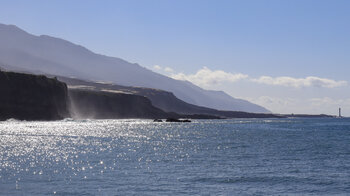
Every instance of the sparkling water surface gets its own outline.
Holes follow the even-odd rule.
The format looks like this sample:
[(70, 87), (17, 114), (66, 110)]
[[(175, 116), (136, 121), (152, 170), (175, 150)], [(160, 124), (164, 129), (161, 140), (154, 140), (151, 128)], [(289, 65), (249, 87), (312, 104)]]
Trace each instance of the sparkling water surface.
[(0, 123), (0, 195), (350, 195), (350, 119), (301, 119), (253, 119), (219, 120), (197, 120), (190, 123), (155, 123), (149, 120), (69, 120), (50, 122), (30, 122), (10, 120)]

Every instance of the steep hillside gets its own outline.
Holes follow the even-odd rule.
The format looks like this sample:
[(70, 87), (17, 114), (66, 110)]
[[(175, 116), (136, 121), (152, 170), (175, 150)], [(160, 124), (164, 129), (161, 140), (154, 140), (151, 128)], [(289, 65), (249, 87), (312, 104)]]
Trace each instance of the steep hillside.
[(51, 79), (44, 76), (40, 76), (0, 71), (0, 120), (4, 120), (12, 118), (23, 120), (56, 120), (69, 117), (67, 97), (67, 85), (55, 79)]
[(110, 119), (133, 118), (144, 118), (148, 119), (159, 118), (196, 118), (200, 119), (207, 118), (214, 119), (219, 117), (207, 115), (181, 115), (174, 113), (169, 113), (153, 106), (150, 100), (146, 97), (132, 94), (128, 94), (117, 92), (108, 92), (91, 90), (77, 89), (68, 89), (66, 84), (57, 80), (57, 78), (51, 78), (41, 75), (0, 71), (0, 120), (14, 119), (23, 120), (58, 120), (70, 117), (82, 119), (90, 118), (91, 119)]
[(223, 110), (227, 110), (265, 113), (269, 111), (262, 107), (240, 99), (235, 99), (223, 92), (209, 91), (200, 88), (188, 82), (176, 80), (151, 71), (137, 64), (133, 64), (121, 59), (97, 54), (90, 51), (82, 46), (76, 45), (65, 40), (43, 35), (44, 36), (36, 36), (29, 34), (15, 26), (0, 24), (0, 65), (8, 69), (18, 71), (30, 71), (36, 73), (46, 73), (50, 74), (75, 77), (93, 81), (109, 81), (121, 85), (154, 88), (163, 90), (173, 92), (176, 97), (188, 103), (201, 106)]
[(153, 106), (150, 101), (146, 98), (141, 96), (119, 93), (105, 92), (89, 90), (75, 89), (70, 89), (69, 94), (71, 106), (71, 113), (73, 118), (80, 118), (84, 119), (88, 118), (93, 119), (109, 119), (132, 118), (167, 118), (171, 116), (163, 111)]
[[(156, 107), (168, 112), (179, 113), (177, 114), (185, 115), (185, 117), (194, 118), (189, 115), (201, 114), (202, 115), (210, 115), (212, 119), (214, 115), (225, 118), (268, 118), (281, 117), (276, 115), (270, 114), (252, 113), (232, 111), (221, 111), (204, 107), (198, 106), (191, 104), (185, 102), (179, 99), (173, 94), (169, 92), (156, 89), (145, 88), (135, 87), (130, 87), (112, 84), (100, 83), (91, 82), (67, 77), (57, 76), (58, 79), (68, 84), (69, 88), (73, 90), (76, 89), (84, 89), (97, 91), (108, 92), (117, 92), (122, 93), (133, 94), (143, 96), (148, 98), (152, 103)], [(206, 118), (202, 116), (198, 118)]]

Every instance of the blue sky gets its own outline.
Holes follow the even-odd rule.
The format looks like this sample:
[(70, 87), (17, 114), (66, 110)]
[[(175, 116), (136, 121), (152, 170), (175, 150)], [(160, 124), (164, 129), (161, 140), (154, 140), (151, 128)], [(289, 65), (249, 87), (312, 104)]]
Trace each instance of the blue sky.
[(335, 114), (338, 107), (342, 107), (345, 113), (350, 116), (350, 83), (349, 79), (350, 69), (350, 0), (297, 0), (289, 1), (255, 0), (230, 1), (200, 0), (126, 0), (122, 1), (114, 0), (73, 0), (34, 0), (30, 1), (2, 0), (0, 8), (0, 23), (16, 25), (29, 32), (37, 35), (46, 34), (62, 38), (84, 46), (95, 52), (122, 58), (175, 78), (189, 80), (207, 89), (224, 90), (232, 96), (246, 99), (262, 105), (275, 112), (292, 113), (324, 113)]

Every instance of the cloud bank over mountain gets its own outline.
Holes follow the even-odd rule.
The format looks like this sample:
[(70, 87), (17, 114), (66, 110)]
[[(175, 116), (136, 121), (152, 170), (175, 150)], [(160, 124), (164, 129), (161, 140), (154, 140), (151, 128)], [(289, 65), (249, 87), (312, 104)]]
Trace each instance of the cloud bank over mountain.
[(275, 78), (268, 76), (262, 76), (257, 79), (252, 79), (253, 82), (255, 82), (268, 85), (275, 85), (289, 87), (294, 87), (298, 88), (303, 87), (313, 87), (332, 88), (344, 86), (348, 85), (347, 81), (338, 81), (326, 78), (322, 78), (311, 76), (304, 78), (283, 77), (275, 77)]
[(153, 69), (176, 79), (189, 81), (201, 87), (211, 89), (221, 89), (233, 96), (239, 97), (269, 108), (273, 111), (279, 113), (309, 113), (316, 114), (323, 113), (336, 115), (339, 107), (342, 107), (345, 115), (350, 110), (349, 99), (346, 95), (349, 90), (349, 82), (345, 80), (336, 80), (324, 77), (309, 76), (303, 77), (279, 76), (280, 77), (262, 76), (253, 77), (247, 74), (234, 72), (228, 72), (221, 70), (214, 70), (204, 67), (193, 73), (186, 74), (172, 69), (172, 72), (166, 72), (164, 67), (158, 65), (157, 69)]
[[(234, 83), (243, 80), (247, 80), (251, 82), (268, 85), (272, 85), (279, 86), (300, 88), (303, 87), (311, 87), (332, 88), (346, 86), (348, 85), (348, 82), (343, 80), (339, 81), (333, 80), (334, 79), (322, 78), (313, 76), (309, 76), (304, 78), (297, 78), (285, 76), (280, 77), (262, 76), (257, 78), (253, 78), (246, 74), (240, 73), (234, 73), (226, 72), (222, 70), (212, 70), (206, 67), (204, 67), (193, 74), (175, 73), (173, 69), (167, 67), (163, 69), (161, 66), (158, 65), (154, 68), (157, 70), (161, 70), (172, 73), (170, 76), (175, 79), (180, 80), (184, 80), (189, 81), (201, 87), (204, 87), (216, 85), (224, 83)], [(167, 70), (172, 70), (168, 71)]]
[(171, 75), (172, 78), (179, 80), (186, 80), (191, 82), (199, 86), (204, 87), (221, 83), (228, 82), (235, 82), (244, 79), (248, 78), (248, 75), (243, 74), (239, 73), (238, 74), (232, 73), (228, 73), (221, 70), (215, 70), (213, 71), (206, 67), (201, 68), (203, 69), (198, 70), (195, 74), (191, 74), (187, 75), (183, 73), (180, 73)]

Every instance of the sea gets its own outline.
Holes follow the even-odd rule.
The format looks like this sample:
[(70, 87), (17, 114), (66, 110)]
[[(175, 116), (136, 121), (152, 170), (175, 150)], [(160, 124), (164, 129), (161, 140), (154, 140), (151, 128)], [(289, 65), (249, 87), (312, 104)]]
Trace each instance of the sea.
[(218, 120), (194, 120), (190, 123), (161, 123), (150, 120), (131, 119), (125, 120), (78, 120), (68, 119), (50, 122), (36, 122), (11, 120), (0, 122), (0, 195), (135, 195), (338, 195), (350, 195), (350, 118), (296, 118), (294, 119), (240, 119)]

